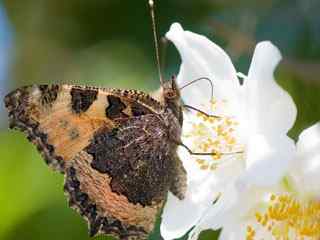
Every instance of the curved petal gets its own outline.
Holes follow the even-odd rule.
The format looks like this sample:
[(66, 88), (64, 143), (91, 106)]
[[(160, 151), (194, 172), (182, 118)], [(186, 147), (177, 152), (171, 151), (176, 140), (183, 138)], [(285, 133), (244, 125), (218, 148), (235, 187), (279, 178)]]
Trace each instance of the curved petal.
[(295, 150), (295, 146), (293, 140), (286, 136), (287, 135), (267, 139), (264, 135), (258, 134), (250, 137), (247, 147), (247, 157), (246, 155), (247, 169), (240, 178), (237, 184), (245, 186), (258, 186), (262, 187), (270, 186), (277, 183), (284, 175), (288, 173), (289, 169), (289, 164), (294, 158)]
[[(256, 207), (258, 201), (259, 203), (265, 192), (258, 192), (255, 188), (239, 189), (235, 184), (231, 184), (226, 187), (217, 202), (206, 211), (206, 213), (197, 224), (195, 228), (191, 231), (189, 236), (191, 240), (196, 240), (199, 235), (203, 230), (210, 229), (217, 230), (221, 228), (226, 229), (226, 227), (232, 225), (234, 228), (238, 225), (244, 225), (240, 223), (247, 218), (248, 214), (252, 209)], [(244, 218), (243, 220), (243, 216), (247, 216)]]
[(169, 192), (167, 202), (163, 210), (162, 221), (160, 227), (161, 236), (166, 240), (175, 239), (181, 237), (187, 233), (190, 229), (190, 228), (194, 226), (201, 216), (203, 211), (203, 208), (193, 201), (191, 197), (187, 196), (185, 200), (181, 201), (174, 196)]
[[(180, 24), (174, 22), (165, 36), (172, 41), (177, 48), (180, 54), (182, 62), (177, 79), (180, 87), (198, 78), (205, 77), (209, 78), (213, 81), (215, 94), (221, 98), (227, 98), (234, 94), (239, 84), (236, 74), (236, 72), (228, 55), (218, 46), (205, 37), (188, 31), (184, 31)], [(188, 87), (182, 90), (182, 97), (186, 103), (196, 107), (201, 107), (204, 102), (207, 103), (210, 98), (210, 87), (206, 81), (200, 81), (192, 87)]]
[(246, 228), (245, 224), (241, 222), (242, 223), (233, 224), (229, 224), (225, 226), (221, 232), (220, 237), (219, 235), (219, 240), (232, 240), (245, 239), (246, 235)]
[(298, 154), (303, 155), (311, 155), (316, 154), (316, 155), (320, 154), (320, 121), (312, 126), (304, 130), (300, 135), (297, 144), (297, 148)]
[(210, 206), (216, 195), (218, 194), (213, 186), (215, 182), (214, 176), (210, 172), (202, 171), (200, 169), (190, 155), (184, 148), (180, 148), (178, 152), (180, 157), (187, 172), (188, 187), (185, 199), (181, 200), (178, 199), (169, 192), (167, 201), (164, 207), (162, 215), (162, 220), (160, 228), (161, 234), (164, 239), (175, 239), (180, 237), (187, 233), (199, 220), (203, 214)]
[(211, 206), (201, 218), (189, 235), (189, 240), (197, 240), (199, 235), (203, 230), (210, 229), (217, 230), (229, 224), (233, 219), (237, 218), (236, 213), (231, 210), (239, 202), (238, 193), (235, 189), (233, 185), (230, 185), (214, 205)]
[(320, 188), (319, 184), (320, 180), (320, 173), (319, 175), (320, 169), (320, 122), (305, 130), (300, 134), (299, 139), (297, 143), (297, 157), (295, 167), (295, 172), (294, 177), (300, 179), (296, 181), (301, 187), (301, 191), (306, 191), (310, 192), (315, 193), (320, 197)]
[(253, 132), (262, 133), (267, 135), (280, 134), (286, 134), (293, 125), (295, 121), (297, 112), (296, 107), (290, 95), (277, 84), (273, 75), (276, 67), (281, 59), (280, 51), (270, 42), (260, 42), (256, 47), (253, 57), (248, 75), (244, 82), (245, 95), (247, 99), (247, 114), (249, 118), (248, 125), (249, 131)]

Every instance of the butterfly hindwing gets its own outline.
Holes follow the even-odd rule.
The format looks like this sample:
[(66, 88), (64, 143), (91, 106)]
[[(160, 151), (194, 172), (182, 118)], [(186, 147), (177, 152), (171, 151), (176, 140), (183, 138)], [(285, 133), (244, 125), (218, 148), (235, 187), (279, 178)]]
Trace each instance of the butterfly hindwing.
[(69, 205), (76, 210), (83, 217), (88, 221), (90, 237), (99, 234), (103, 234), (112, 235), (120, 239), (135, 239), (140, 240), (145, 239), (153, 227), (155, 217), (161, 205), (160, 203), (149, 206), (142, 206), (138, 204), (130, 204), (124, 195), (120, 195), (112, 191), (111, 186), (111, 178), (107, 174), (99, 173), (91, 167), (92, 156), (83, 151), (77, 155), (72, 163), (66, 170), (65, 191), (69, 199)]
[[(103, 128), (96, 132), (90, 144), (71, 161), (68, 167), (65, 189), (73, 206), (89, 221), (91, 236), (99, 233), (112, 234), (121, 239), (146, 239), (148, 234), (152, 231), (156, 218), (157, 213), (162, 206), (165, 200), (173, 179), (174, 162), (170, 158), (174, 150), (167, 141), (168, 133), (165, 127), (160, 124), (157, 115), (150, 114), (119, 121), (119, 127), (111, 130)], [(89, 209), (95, 208), (94, 215)], [(81, 200), (83, 193), (85, 201)]]

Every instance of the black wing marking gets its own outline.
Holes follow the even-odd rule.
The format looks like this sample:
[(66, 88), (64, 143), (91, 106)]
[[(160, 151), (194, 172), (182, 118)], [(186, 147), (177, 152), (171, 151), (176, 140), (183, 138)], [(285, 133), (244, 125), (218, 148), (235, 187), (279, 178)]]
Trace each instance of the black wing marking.
[(85, 149), (93, 158), (91, 166), (101, 173), (106, 173), (112, 178), (111, 185), (113, 191), (126, 196), (131, 203), (139, 203), (142, 205), (149, 205), (154, 201), (162, 201), (165, 197), (171, 183), (174, 174), (173, 169), (173, 159), (170, 157), (175, 153), (176, 147), (170, 141), (167, 128), (161, 122), (158, 115), (149, 114), (149, 115), (140, 116), (122, 120), (120, 127), (111, 130), (107, 129), (100, 129), (95, 135), (89, 146)]

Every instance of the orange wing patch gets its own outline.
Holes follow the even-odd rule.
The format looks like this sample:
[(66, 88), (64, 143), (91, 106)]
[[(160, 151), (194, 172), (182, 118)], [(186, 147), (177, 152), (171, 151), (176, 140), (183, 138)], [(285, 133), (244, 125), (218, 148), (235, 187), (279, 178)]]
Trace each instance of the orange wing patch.
[(82, 149), (88, 145), (95, 131), (103, 126), (110, 128), (114, 127), (113, 122), (105, 116), (104, 111), (108, 104), (105, 95), (97, 94), (97, 98), (89, 107), (86, 112), (80, 113), (76, 113), (72, 111), (72, 98), (70, 94), (71, 89), (68, 87), (64, 87), (59, 93), (57, 99), (50, 108), (43, 107), (38, 109), (39, 111), (37, 115), (40, 116), (36, 119), (40, 124), (38, 129), (48, 135), (48, 143), (54, 146), (56, 154), (60, 156), (66, 161), (71, 160)]
[[(71, 93), (73, 86), (65, 85), (60, 86), (56, 85), (40, 85), (20, 88), (6, 96), (5, 103), (9, 111), (10, 125), (13, 128), (17, 128), (27, 133), (28, 137), (37, 147), (44, 157), (47, 163), (54, 168), (63, 172), (65, 162), (70, 160), (87, 145), (88, 145), (95, 131), (101, 127), (114, 128), (113, 122), (105, 116), (105, 108), (109, 106), (106, 98), (107, 92), (98, 91), (97, 89), (82, 88), (78, 87), (77, 89), (82, 92), (82, 96), (77, 99), (73, 99)], [(96, 97), (90, 102), (86, 97), (85, 93), (95, 93)], [(85, 112), (76, 113), (72, 107), (78, 107), (87, 108)]]

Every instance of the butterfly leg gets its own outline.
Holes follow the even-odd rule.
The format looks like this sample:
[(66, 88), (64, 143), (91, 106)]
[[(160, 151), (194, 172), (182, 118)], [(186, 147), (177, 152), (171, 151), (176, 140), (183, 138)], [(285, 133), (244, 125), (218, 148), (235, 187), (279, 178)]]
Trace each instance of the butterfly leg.
[(205, 112), (192, 106), (188, 105), (183, 105), (183, 108), (188, 109), (190, 109), (200, 113), (207, 117), (216, 118), (221, 118), (221, 116), (216, 115), (212, 115)]
[(177, 144), (183, 147), (188, 151), (190, 155), (207, 156), (224, 155), (228, 155), (241, 154), (244, 152), (242, 151), (226, 152), (214, 152), (216, 151), (210, 152), (195, 152), (190, 149), (190, 148), (180, 141), (181, 142), (177, 142)]
[(179, 145), (185, 148), (189, 153), (189, 154), (194, 155), (216, 155), (219, 153), (215, 152), (193, 152), (190, 148), (180, 141), (181, 142), (176, 143)]
[(174, 164), (175, 175), (173, 179), (170, 187), (170, 191), (177, 197), (181, 200), (184, 199), (187, 188), (187, 178), (186, 171), (183, 166), (182, 162), (178, 156), (177, 153), (174, 157)]

